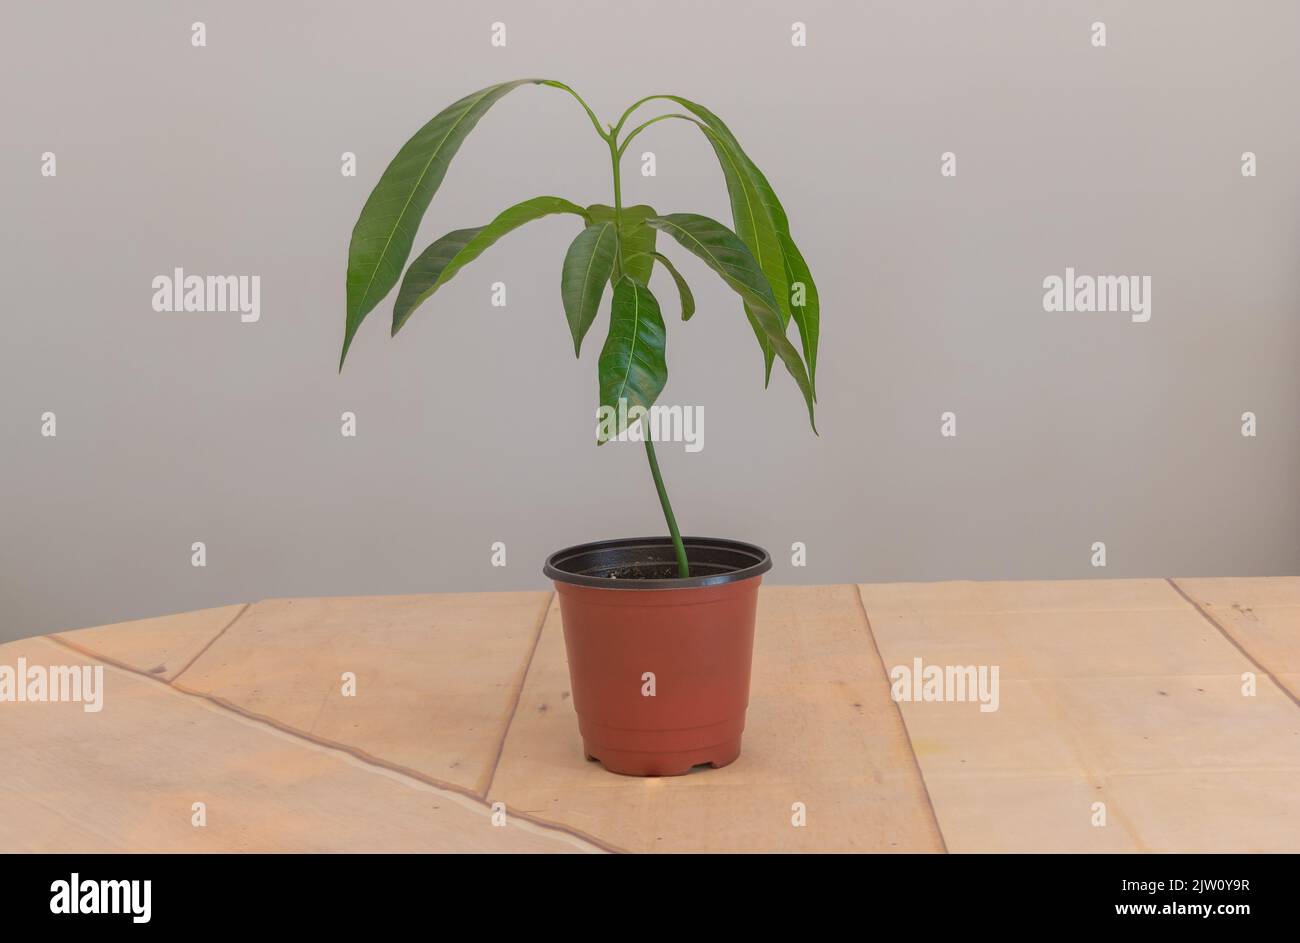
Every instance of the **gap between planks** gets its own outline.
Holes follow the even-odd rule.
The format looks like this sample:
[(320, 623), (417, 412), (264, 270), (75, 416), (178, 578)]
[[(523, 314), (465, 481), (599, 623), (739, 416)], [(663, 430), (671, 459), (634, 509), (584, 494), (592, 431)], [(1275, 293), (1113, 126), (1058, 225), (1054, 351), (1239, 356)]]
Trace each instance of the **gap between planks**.
[(169, 682), (175, 682), (203, 655), (252, 607), (253, 603), (245, 603), (238, 613), (220, 630), (171, 678)]
[(533, 661), (540, 642), (541, 636), (555, 598), (555, 592), (551, 590), (542, 606), (535, 628), (531, 646), (513, 693), (505, 724), (502, 731), (491, 767), (481, 790), (482, 797), (486, 802), (503, 754), (505, 744), (512, 726)]
[(1194, 598), (1181, 587), (1175, 579), (1166, 577), (1166, 582), (1231, 644), (1237, 650), (1261, 672), (1272, 681), (1274, 685), (1298, 707), (1300, 707), (1300, 698), (1272, 672), (1269, 668), (1264, 665)]
[[(949, 850), (938, 819), (936, 810), (918, 758), (900, 704), (893, 698), (891, 689), (890, 699), (895, 711), (899, 725), (903, 732), (912, 764), (926, 801), (926, 805), (943, 853), (947, 854)], [(887, 686), (889, 681), (889, 669), (885, 662), (874, 633), (861, 591), (860, 584), (851, 584), (868, 638), (881, 667)]]
[[(196, 698), (245, 720), (318, 747), (336, 751), (380, 772), (404, 777), (422, 785), (445, 791), (471, 800), (491, 810), (491, 804), (484, 793), (429, 776), (418, 770), (379, 758), (359, 748), (312, 734), (283, 723), (269, 716), (248, 710), (215, 695), (189, 688), (91, 650), (56, 635), (48, 635), (46, 639), (90, 659), (100, 661), (117, 669), (164, 686), (181, 696)], [(507, 810), (509, 814), (540, 828), (560, 833), (588, 844), (596, 849), (611, 853), (625, 853), (625, 850), (575, 828), (546, 820), (526, 812)], [(204, 652), (236, 621), (243, 615), (243, 610), (205, 646)], [(549, 598), (543, 613), (549, 611)], [(246, 604), (245, 610), (253, 604)], [(521, 676), (520, 693), (523, 681)]]

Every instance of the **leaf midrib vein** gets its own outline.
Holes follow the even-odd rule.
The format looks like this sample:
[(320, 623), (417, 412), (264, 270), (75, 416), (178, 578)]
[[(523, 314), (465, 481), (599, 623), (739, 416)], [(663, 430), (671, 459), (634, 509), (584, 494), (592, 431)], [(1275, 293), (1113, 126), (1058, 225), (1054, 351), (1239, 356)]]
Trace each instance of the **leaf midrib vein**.
[(440, 153), (442, 147), (450, 135), (477, 105), (500, 86), (493, 86), (488, 89), (466, 108), (444, 135), (422, 170), (393, 226), (372, 270), (370, 278), (361, 296), (358, 310), (364, 307), (377, 272), (386, 255), (388, 247), (413, 199), (428, 171)]
[[(611, 224), (607, 222), (602, 224), (602, 228), (595, 241), (595, 245), (589, 258), (587, 268), (584, 275), (582, 296), (580, 300), (579, 313), (580, 321), (584, 319), (587, 306), (588, 289), (590, 284), (592, 267), (596, 257), (596, 252), (600, 247)], [(603, 287), (603, 278), (601, 282)]]
[[(751, 187), (756, 186), (738, 166), (733, 155), (726, 146), (718, 147), (719, 152), (727, 157), (731, 165), (733, 173), (741, 184), (741, 190), (750, 219), (750, 227), (754, 233), (754, 244), (756, 260), (761, 271), (767, 274), (763, 261), (762, 246), (755, 220), (756, 216), (751, 202), (747, 184)], [(712, 137), (721, 141), (721, 137), (702, 123), (701, 128)], [(775, 223), (772, 227), (775, 233)]]
[(631, 343), (629, 350), (625, 374), (619, 389), (619, 394), (615, 400), (615, 406), (618, 400), (623, 399), (636, 350), (639, 324), (639, 294), (634, 283), (632, 288), (633, 296), (633, 303)]

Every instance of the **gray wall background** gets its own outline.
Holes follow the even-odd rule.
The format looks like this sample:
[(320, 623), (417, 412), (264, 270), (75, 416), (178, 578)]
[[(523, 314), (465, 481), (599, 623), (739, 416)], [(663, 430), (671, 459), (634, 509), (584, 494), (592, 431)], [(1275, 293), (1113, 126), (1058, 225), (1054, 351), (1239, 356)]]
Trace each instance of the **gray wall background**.
[[(754, 539), (775, 552), (774, 582), (1300, 573), (1300, 451), (1297, 308), (1300, 7), (1292, 3), (660, 3), (31, 3), (7, 8), (0, 59), (6, 103), (2, 166), (6, 336), (0, 347), (0, 639), (265, 597), (538, 588), (546, 552), (582, 540), (663, 530), (641, 446), (591, 444), (603, 315), (576, 364), (559, 302), (557, 273), (575, 223), (556, 217), (515, 232), (444, 288), (395, 341), (386, 336), (391, 298), (363, 326), (342, 376), (336, 374), (350, 226), (388, 159), (417, 127), (461, 94), (507, 78), (538, 74), (572, 83), (607, 121), (644, 93), (679, 91), (725, 118), (781, 194), (823, 297), (819, 438), (810, 435), (796, 388), (779, 370), (764, 392), (758, 352), (733, 295), (700, 265), (674, 250), (701, 309), (689, 325), (669, 320), (667, 401), (705, 406), (705, 451), (660, 447), (668, 487), (686, 531)], [(498, 103), (465, 144), (430, 210), (415, 248), (535, 194), (608, 202), (608, 156), (575, 102), (555, 90), (527, 87)], [(658, 156), (657, 178), (626, 168), (627, 200), (730, 219), (714, 154), (690, 126), (665, 121), (638, 140)], [(261, 275), (262, 321), (243, 325), (236, 314), (153, 312), (151, 279), (180, 265), (189, 273)], [(1151, 274), (1154, 316), (1043, 312), (1041, 279), (1070, 265), (1085, 274)], [(940, 177), (940, 153), (957, 152), (958, 177)], [(671, 283), (657, 273), (654, 287), (675, 319)], [(1109, 567), (1090, 566), (1092, 541), (1107, 542)], [(491, 282), (508, 283), (508, 307), (489, 305)], [(958, 437), (940, 438), (939, 415), (957, 413)], [(358, 437), (340, 436), (341, 411), (358, 414)], [(507, 23), (507, 48), (489, 46), (490, 23)], [(808, 48), (790, 46), (793, 20), (808, 24)], [(807, 543), (808, 567), (790, 567), (789, 545)], [(1239, 435), (1244, 410), (1258, 414), (1258, 438)], [(40, 177), (42, 152), (57, 153), (58, 177)], [(1258, 178), (1240, 176), (1245, 150), (1258, 153)], [(509, 566), (492, 568), (489, 546), (506, 542)], [(1091, 22), (1107, 25), (1108, 48), (1090, 46)], [(58, 438), (39, 435), (44, 411), (57, 413)], [(339, 174), (344, 150), (358, 154), (358, 177)], [(189, 565), (194, 540), (208, 545), (207, 568)], [(208, 47), (190, 46), (194, 20), (207, 23)]]

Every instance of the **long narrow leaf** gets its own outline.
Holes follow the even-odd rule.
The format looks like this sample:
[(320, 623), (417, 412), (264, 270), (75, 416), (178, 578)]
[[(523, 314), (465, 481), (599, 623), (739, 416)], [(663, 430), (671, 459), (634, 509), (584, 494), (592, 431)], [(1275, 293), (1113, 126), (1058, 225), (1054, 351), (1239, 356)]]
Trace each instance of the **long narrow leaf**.
[[(699, 124), (714, 150), (722, 169), (730, 200), (736, 234), (750, 251), (767, 279), (777, 303), (783, 327), (789, 322), (791, 315), (789, 304), (786, 261), (779, 236), (767, 207), (763, 202), (743, 156), (729, 141), (706, 124)], [(774, 353), (772, 345), (747, 307), (747, 312), (763, 350), (764, 358), (765, 385), (769, 382)]]
[(503, 96), (523, 84), (536, 84), (544, 80), (524, 79), (494, 85), (462, 98), (429, 121), (399, 150), (370, 195), (354, 227), (349, 252), (345, 336), (340, 359), (340, 370), (352, 340), (362, 321), (398, 281), (409, 254), (422, 217), (461, 144), (486, 111)]
[(808, 266), (787, 228), (779, 233), (788, 267), (788, 282), (791, 294), (790, 310), (800, 334), (801, 344), (808, 365), (815, 394), (816, 386), (816, 369), (820, 330), (820, 308), (818, 291)]
[(745, 301), (747, 309), (762, 328), (806, 399), (811, 425), (816, 432), (814, 413), (814, 397), (808, 372), (798, 352), (786, 337), (777, 302), (766, 279), (753, 256), (737, 235), (715, 220), (695, 214), (671, 214), (646, 220), (649, 225), (670, 235), (720, 275)]
[[(755, 255), (761, 259), (761, 252), (756, 249), (756, 241), (749, 238), (741, 221), (749, 208), (742, 207), (742, 216), (737, 217), (737, 190), (748, 192), (752, 188), (730, 178), (733, 172), (720, 150), (730, 151), (740, 164), (776, 232), (785, 268), (784, 289), (779, 281), (773, 281), (766, 265), (761, 266), (768, 275), (785, 319), (793, 317), (799, 330), (801, 343), (814, 387), (820, 327), (820, 314), (818, 294), (809, 269), (791, 235), (788, 216), (767, 179), (744, 151), (735, 135), (717, 115), (702, 105), (676, 95), (664, 95), (656, 97), (678, 104), (699, 118), (723, 166), (738, 234)], [(801, 285), (800, 304), (790, 295)], [(765, 362), (770, 367), (770, 355), (765, 350)]]
[(575, 356), (579, 356), (582, 340), (596, 317), (606, 284), (614, 268), (617, 242), (613, 220), (592, 224), (577, 236), (566, 253), (561, 272), (561, 293), (566, 316), (574, 343)]
[(503, 236), (528, 222), (556, 213), (572, 213), (586, 218), (585, 210), (573, 203), (559, 197), (543, 196), (524, 201), (505, 210), (485, 226), (459, 230), (442, 237), (422, 252), (410, 266), (402, 282), (393, 310), (392, 335), (396, 334), (415, 310), (464, 266), (475, 259)]
[(614, 410), (617, 416), (627, 415), (620, 407), (620, 400), (626, 401), (626, 411), (638, 406), (648, 409), (656, 400), (667, 381), (665, 354), (666, 331), (658, 303), (647, 287), (625, 274), (614, 286), (609, 332), (598, 362), (600, 405)]
[(687, 283), (670, 260), (660, 253), (654, 252), (654, 258), (662, 264), (674, 280), (679, 295), (681, 310), (681, 318), (683, 322), (690, 320), (696, 309), (694, 297)]

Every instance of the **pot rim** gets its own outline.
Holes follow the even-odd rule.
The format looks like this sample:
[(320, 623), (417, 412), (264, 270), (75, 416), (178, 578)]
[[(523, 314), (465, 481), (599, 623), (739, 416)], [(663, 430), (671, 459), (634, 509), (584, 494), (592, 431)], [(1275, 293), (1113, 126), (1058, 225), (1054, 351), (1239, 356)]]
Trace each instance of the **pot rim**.
[(690, 589), (726, 585), (761, 576), (772, 568), (772, 560), (767, 551), (757, 545), (733, 539), (684, 536), (682, 540), (687, 549), (707, 547), (735, 551), (756, 558), (753, 564), (728, 572), (682, 578), (652, 579), (607, 578), (566, 571), (560, 567), (567, 557), (607, 550), (652, 546), (658, 548), (673, 545), (670, 536), (625, 538), (594, 541), (571, 546), (548, 555), (543, 568), (544, 575), (558, 583), (602, 589), (649, 591)]

